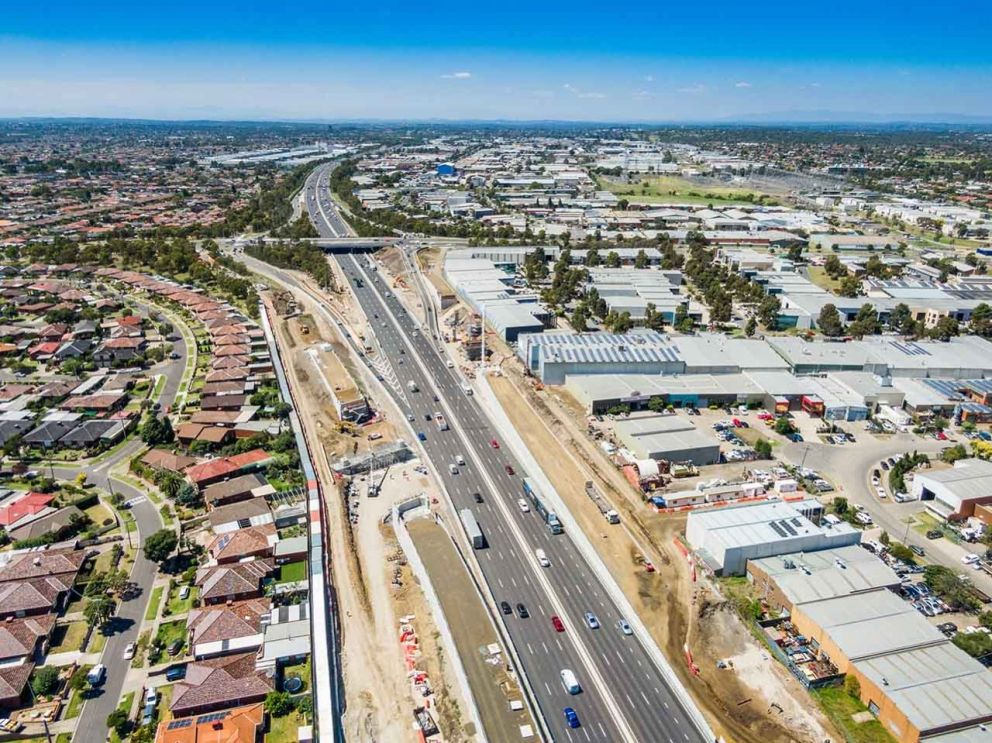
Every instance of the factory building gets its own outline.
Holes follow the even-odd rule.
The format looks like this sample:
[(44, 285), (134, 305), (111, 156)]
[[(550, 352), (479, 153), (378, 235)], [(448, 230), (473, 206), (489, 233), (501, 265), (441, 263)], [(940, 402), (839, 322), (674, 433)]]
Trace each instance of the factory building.
[(690, 462), (697, 466), (713, 464), (720, 462), (720, 444), (712, 437), (696, 430), (692, 423), (682, 416), (654, 414), (633, 415), (616, 422), (614, 428), (618, 441), (639, 460), (651, 459), (679, 463)]
[(912, 481), (912, 493), (919, 501), (927, 503), (929, 510), (942, 519), (956, 521), (968, 519), (976, 515), (976, 507), (992, 505), (992, 462), (974, 458), (969, 458), (956, 461), (951, 469), (918, 472)]
[(859, 544), (861, 533), (847, 523), (829, 524), (819, 522), (824, 507), (814, 499), (796, 502), (774, 501), (746, 504), (689, 512), (685, 537), (701, 561), (718, 576), (743, 575), (749, 560), (800, 551), (807, 552)]

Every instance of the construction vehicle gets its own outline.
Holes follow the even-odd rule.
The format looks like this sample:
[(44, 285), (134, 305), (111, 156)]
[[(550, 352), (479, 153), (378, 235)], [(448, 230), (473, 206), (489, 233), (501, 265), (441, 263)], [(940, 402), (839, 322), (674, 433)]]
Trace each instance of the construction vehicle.
[(603, 496), (593, 481), (586, 481), (585, 486), (586, 495), (594, 502), (600, 512), (609, 523), (614, 524), (620, 524), (620, 518), (618, 512), (610, 507), (610, 505)]

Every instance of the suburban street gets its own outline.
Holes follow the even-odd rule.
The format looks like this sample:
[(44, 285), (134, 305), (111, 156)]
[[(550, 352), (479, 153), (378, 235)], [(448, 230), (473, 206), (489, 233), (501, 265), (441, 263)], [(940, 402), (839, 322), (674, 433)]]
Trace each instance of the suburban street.
[[(109, 625), (109, 634), (101, 660), (107, 667), (106, 681), (85, 702), (72, 739), (83, 742), (105, 740), (107, 732), (106, 718), (117, 706), (130, 665), (122, 659), (125, 648), (130, 642), (136, 642), (150, 597), (150, 588), (157, 574), (157, 565), (145, 558), (141, 546), (144, 537), (162, 528), (163, 523), (157, 506), (132, 485), (110, 476), (112, 470), (135, 455), (145, 446), (135, 434), (132, 439), (106, 459), (91, 467), (69, 466), (52, 466), (51, 471), (58, 479), (72, 481), (80, 471), (87, 473), (87, 483), (107, 493), (115, 492), (131, 503), (130, 509), (138, 530), (129, 536), (136, 550), (135, 561), (129, 578), (136, 587), (128, 599), (121, 602), (116, 615)], [(175, 400), (182, 378), (188, 349), (181, 338), (173, 344), (173, 350), (180, 354), (180, 359), (163, 361), (156, 371), (166, 377), (160, 400), (163, 411)], [(125, 534), (123, 544), (129, 543)]]

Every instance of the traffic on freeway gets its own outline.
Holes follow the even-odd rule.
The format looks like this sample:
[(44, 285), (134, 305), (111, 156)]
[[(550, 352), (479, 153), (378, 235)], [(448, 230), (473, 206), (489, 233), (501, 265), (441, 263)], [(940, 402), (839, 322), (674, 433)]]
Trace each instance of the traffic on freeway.
[(314, 170), (305, 183), (307, 208), (311, 221), (317, 230), (320, 237), (329, 238), (350, 236), (352, 232), (332, 204), (329, 187), (329, 177), (335, 163), (327, 163)]
[(375, 333), (383, 353), (405, 387), (395, 397), (464, 524), (468, 508), (475, 526), (468, 529), (478, 563), (552, 735), (558, 740), (704, 741), (704, 737), (668, 682), (567, 533), (553, 533), (545, 505), (526, 492), (524, 468), (499, 441), (497, 433), (446, 358), (441, 343), (411, 317), (374, 269), (370, 258), (350, 255), (337, 257)]

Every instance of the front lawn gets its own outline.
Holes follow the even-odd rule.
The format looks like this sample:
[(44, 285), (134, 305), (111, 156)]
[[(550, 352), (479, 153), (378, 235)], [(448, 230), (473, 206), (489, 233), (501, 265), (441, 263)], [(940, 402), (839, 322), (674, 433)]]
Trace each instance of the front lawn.
[(194, 602), (199, 596), (199, 587), (190, 587), (189, 595), (184, 599), (179, 599), (179, 593), (182, 587), (182, 584), (178, 585), (170, 592), (167, 606), (170, 615), (177, 615), (187, 613), (193, 608)]
[(55, 654), (59, 653), (79, 650), (87, 631), (87, 624), (83, 621), (75, 621), (67, 624), (59, 625), (54, 630), (49, 654)]
[(159, 607), (164, 589), (164, 586), (158, 586), (153, 589), (148, 606), (146, 610), (145, 617), (145, 621), (152, 621), (157, 617)]

